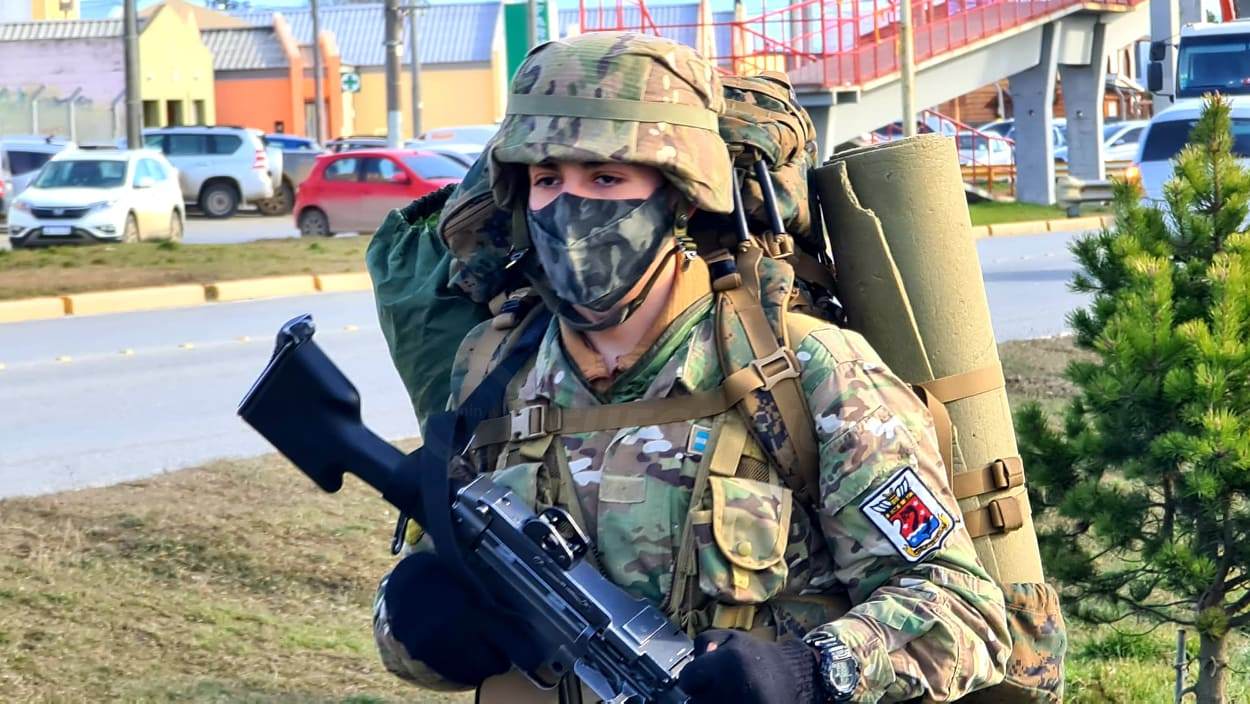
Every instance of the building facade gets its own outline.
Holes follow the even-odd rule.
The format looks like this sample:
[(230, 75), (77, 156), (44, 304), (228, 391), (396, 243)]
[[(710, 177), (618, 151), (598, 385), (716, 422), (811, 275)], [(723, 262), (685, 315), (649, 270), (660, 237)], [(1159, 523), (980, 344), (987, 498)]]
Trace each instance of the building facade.
[[(110, 141), (124, 133), (125, 83), (121, 20), (67, 20), (0, 23), (0, 133), (54, 135), (86, 142)], [(215, 119), (212, 58), (202, 41), (194, 16), (185, 6), (170, 4), (152, 13), (139, 24), (140, 85), (145, 125), (212, 123)]]
[[(458, 125), (496, 123), (503, 117), (508, 79), (503, 35), (502, 4), (498, 2), (434, 4), (417, 21), (422, 126), (425, 130)], [(387, 131), (384, 31), (384, 15), (382, 2), (321, 7), (319, 19), (321, 31), (332, 35), (338, 50), (341, 75), (350, 75), (346, 82), (331, 72), (337, 91), (349, 87), (343, 94), (342, 119), (332, 136), (361, 135), (384, 135)], [(401, 99), (403, 137), (412, 137), (412, 114), (409, 23), (405, 20), (402, 44)], [(305, 56), (312, 37), (312, 23), (309, 11), (289, 10), (281, 13)], [(248, 12), (234, 15), (255, 27), (272, 26), (275, 12)]]

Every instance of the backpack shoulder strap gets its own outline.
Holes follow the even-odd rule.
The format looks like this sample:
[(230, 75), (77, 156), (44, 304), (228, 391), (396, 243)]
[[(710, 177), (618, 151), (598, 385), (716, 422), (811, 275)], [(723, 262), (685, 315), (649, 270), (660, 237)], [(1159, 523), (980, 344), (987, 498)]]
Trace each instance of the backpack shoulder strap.
[[(737, 285), (714, 285), (718, 290), (715, 314), (716, 318), (718, 354), (726, 377), (750, 368), (761, 381), (760, 387), (743, 396), (736, 406), (759, 443), (773, 460), (783, 480), (804, 506), (817, 506), (819, 498), (819, 453), (811, 413), (800, 383), (798, 360), (790, 346), (785, 321), (787, 317), (784, 303), (769, 306), (776, 324), (769, 319), (762, 296), (761, 263), (765, 255), (760, 247), (747, 244), (739, 251), (735, 263), (740, 279)], [(770, 287), (793, 288), (793, 272), (786, 268), (781, 282), (768, 282), (770, 298), (775, 292)], [(788, 292), (780, 292), (782, 299), (788, 297)]]

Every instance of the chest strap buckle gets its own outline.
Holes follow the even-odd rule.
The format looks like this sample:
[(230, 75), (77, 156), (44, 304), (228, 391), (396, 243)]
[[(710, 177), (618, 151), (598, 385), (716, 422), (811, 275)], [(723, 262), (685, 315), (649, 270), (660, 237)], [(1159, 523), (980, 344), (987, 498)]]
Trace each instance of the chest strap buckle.
[(751, 364), (762, 383), (761, 390), (770, 391), (776, 383), (787, 379), (798, 378), (800, 374), (798, 360), (789, 348), (783, 347), (762, 358), (752, 360)]
[(560, 428), (560, 416), (559, 409), (540, 404), (534, 404), (510, 412), (510, 431), (509, 440), (514, 441), (525, 441), (551, 434), (557, 432)]

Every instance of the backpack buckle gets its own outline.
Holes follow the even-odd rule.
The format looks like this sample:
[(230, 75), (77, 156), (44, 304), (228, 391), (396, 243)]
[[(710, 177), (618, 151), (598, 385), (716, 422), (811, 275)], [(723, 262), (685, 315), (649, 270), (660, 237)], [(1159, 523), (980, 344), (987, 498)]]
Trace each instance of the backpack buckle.
[[(550, 412), (552, 410), (541, 404), (535, 404), (518, 409), (511, 412), (509, 441), (525, 441), (547, 435), (558, 430), (559, 422), (559, 414)], [(555, 427), (548, 428), (548, 421), (553, 423)]]
[(799, 377), (800, 373), (797, 359), (789, 348), (783, 347), (765, 357), (752, 360), (751, 365), (763, 384), (760, 390), (769, 391), (780, 381)]

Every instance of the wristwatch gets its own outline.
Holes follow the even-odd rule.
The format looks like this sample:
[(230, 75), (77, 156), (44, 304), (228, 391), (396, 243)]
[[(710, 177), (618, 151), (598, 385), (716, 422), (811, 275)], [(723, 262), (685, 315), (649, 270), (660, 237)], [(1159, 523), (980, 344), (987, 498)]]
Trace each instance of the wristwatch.
[(850, 701), (858, 685), (860, 674), (859, 665), (852, 651), (836, 635), (823, 631), (815, 631), (804, 637), (804, 642), (818, 650), (820, 657), (820, 682), (825, 695), (825, 701), (831, 704), (842, 704)]

